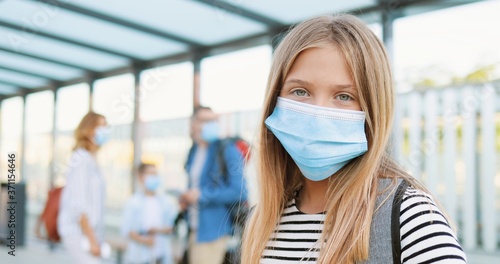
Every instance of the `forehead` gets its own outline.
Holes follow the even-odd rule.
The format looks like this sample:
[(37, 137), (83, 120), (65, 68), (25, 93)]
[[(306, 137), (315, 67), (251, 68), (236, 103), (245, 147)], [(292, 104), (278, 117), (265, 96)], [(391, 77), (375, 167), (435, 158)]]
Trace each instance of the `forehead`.
[(334, 45), (325, 45), (325, 46), (306, 49), (299, 54), (293, 63), (285, 79), (295, 78), (300, 79), (305, 79), (310, 82), (325, 83), (329, 83), (334, 85), (341, 84), (352, 84), (352, 79), (351, 74), (344, 57), (341, 51)]
[(200, 121), (204, 121), (213, 120), (217, 119), (217, 114), (215, 114), (212, 110), (208, 109), (202, 109), (198, 110), (195, 116), (196, 119)]
[(156, 166), (146, 166), (144, 169), (144, 174), (146, 174), (151, 173), (156, 171)]

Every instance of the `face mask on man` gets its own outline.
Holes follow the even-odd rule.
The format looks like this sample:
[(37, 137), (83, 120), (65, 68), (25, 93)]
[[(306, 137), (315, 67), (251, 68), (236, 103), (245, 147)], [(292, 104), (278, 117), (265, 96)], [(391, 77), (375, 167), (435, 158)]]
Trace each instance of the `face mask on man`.
[(203, 124), (201, 128), (201, 138), (205, 141), (209, 143), (211, 143), (219, 139), (219, 134), (220, 130), (219, 123), (218, 121), (211, 121)]
[(323, 107), (307, 104), (284, 98), (278, 97), (277, 104), (272, 114), (266, 119), (265, 124), (278, 139), (297, 165), (304, 176), (312, 181), (321, 181), (331, 176), (347, 164), (350, 160), (363, 154), (367, 151), (367, 142), (364, 125), (365, 121), (365, 112), (359, 111), (347, 110)]

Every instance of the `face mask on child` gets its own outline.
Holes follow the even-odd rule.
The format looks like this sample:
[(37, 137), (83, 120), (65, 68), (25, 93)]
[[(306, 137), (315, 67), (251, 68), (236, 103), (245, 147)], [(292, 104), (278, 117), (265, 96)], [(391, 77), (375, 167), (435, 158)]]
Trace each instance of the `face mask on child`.
[(317, 106), (279, 97), (273, 113), (266, 119), (265, 123), (295, 162), (305, 177), (313, 181), (321, 181), (331, 176), (347, 164), (350, 160), (363, 154), (367, 151), (367, 142), (364, 125), (365, 121), (365, 113), (361, 111), (345, 110)]
[(160, 185), (160, 177), (156, 175), (146, 175), (144, 185), (147, 191), (155, 191)]

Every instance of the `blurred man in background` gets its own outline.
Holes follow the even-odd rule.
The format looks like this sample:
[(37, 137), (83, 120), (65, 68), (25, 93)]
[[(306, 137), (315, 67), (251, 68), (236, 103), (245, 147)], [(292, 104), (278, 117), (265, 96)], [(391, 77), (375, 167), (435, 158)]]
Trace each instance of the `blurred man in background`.
[(195, 110), (191, 119), (191, 136), (193, 140), (193, 145), (190, 149), (186, 165), (186, 169), (189, 176), (189, 190), (180, 196), (181, 208), (186, 208), (190, 231), (189, 242), (189, 264), (219, 264), (223, 262), (228, 240), (233, 228), (233, 223), (230, 218), (232, 208), (241, 201), (246, 200), (247, 196), (246, 186), (243, 176), (244, 157), (235, 144), (224, 144), (220, 137), (220, 127), (217, 114), (207, 107), (200, 107)]

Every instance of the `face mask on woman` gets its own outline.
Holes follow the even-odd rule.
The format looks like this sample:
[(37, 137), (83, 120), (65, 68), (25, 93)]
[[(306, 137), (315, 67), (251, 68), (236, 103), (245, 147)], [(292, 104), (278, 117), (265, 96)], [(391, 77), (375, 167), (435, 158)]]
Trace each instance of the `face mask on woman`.
[(94, 141), (96, 145), (101, 146), (107, 142), (109, 140), (110, 132), (109, 128), (101, 126), (101, 127), (96, 128), (94, 136)]
[(272, 114), (266, 119), (265, 124), (278, 139), (297, 165), (305, 177), (314, 181), (321, 181), (331, 176), (347, 164), (350, 160), (363, 154), (367, 151), (367, 142), (364, 125), (365, 121), (365, 115), (363, 111), (345, 110), (311, 105), (284, 98), (278, 97), (277, 104)]

